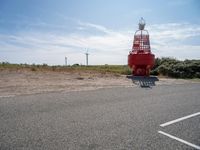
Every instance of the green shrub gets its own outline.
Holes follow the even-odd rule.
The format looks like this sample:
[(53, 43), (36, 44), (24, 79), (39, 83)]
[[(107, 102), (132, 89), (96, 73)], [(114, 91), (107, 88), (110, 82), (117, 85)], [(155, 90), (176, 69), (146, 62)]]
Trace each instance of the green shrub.
[(36, 71), (36, 69), (37, 68), (33, 67), (32, 66), (31, 71)]
[(168, 58), (156, 58), (155, 61), (155, 65), (152, 70), (151, 73), (153, 75), (162, 75), (177, 78), (199, 78), (200, 70), (200, 60), (190, 60), (180, 61), (173, 58), (172, 58), (166, 57)]

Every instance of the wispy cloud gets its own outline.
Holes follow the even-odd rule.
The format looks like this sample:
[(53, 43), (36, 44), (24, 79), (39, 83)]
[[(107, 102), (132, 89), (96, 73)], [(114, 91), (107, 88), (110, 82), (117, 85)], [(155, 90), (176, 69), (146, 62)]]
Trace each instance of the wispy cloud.
[[(125, 30), (115, 31), (108, 28), (104, 26), (86, 22), (77, 21), (77, 30), (72, 33), (65, 34), (61, 34), (49, 32), (45, 32), (45, 33), (33, 31), (25, 32), (20, 32), (16, 34), (12, 35), (8, 35), (0, 34), (0, 60), (5, 61), (11, 61), (25, 63), (33, 63), (64, 64), (64, 57), (67, 56), (70, 64), (78, 63), (83, 64), (85, 63), (85, 59), (84, 52), (89, 48), (90, 58), (90, 64), (126, 64), (128, 52), (131, 50), (134, 31), (129, 30)], [(183, 40), (187, 40), (189, 38), (194, 38), (200, 36), (200, 26), (187, 23), (182, 24), (178, 23), (169, 23), (165, 24), (157, 24), (149, 26), (149, 28), (152, 46), (152, 50), (155, 54), (155, 55), (160, 57), (165, 56), (170, 56), (175, 57), (180, 59), (191, 58), (200, 59), (200, 44), (195, 46), (190, 44), (183, 43)], [(93, 32), (85, 34), (88, 30)], [(80, 32), (80, 29), (84, 31), (86, 32)], [(98, 34), (101, 32), (103, 34)]]
[(166, 24), (159, 24), (150, 26), (150, 30), (152, 33), (152, 37), (153, 37), (158, 40), (162, 39), (167, 40), (183, 40), (187, 38), (192, 37), (199, 36), (200, 34), (200, 25), (197, 25), (185, 23), (170, 23)]
[(112, 33), (112, 31), (101, 25), (99, 25), (91, 23), (78, 21), (78, 23), (81, 27), (86, 29), (87, 28), (92, 28), (97, 30), (108, 34)]

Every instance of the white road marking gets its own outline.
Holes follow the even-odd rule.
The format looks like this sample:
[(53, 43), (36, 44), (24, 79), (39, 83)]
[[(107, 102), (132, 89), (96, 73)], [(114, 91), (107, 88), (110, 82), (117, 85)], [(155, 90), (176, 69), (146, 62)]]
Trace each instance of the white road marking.
[(11, 97), (15, 97), (15, 95), (3, 95), (5, 96), (0, 96), (0, 98), (6, 98)]
[(200, 115), (200, 112), (198, 112), (187, 116), (176, 119), (162, 124), (159, 126), (163, 127), (176, 123), (189, 118), (194, 117), (198, 115)]
[(200, 150), (200, 146), (193, 144), (182, 139), (181, 139), (169, 134), (162, 131), (158, 131), (158, 133), (159, 133), (173, 139), (185, 144), (194, 148)]

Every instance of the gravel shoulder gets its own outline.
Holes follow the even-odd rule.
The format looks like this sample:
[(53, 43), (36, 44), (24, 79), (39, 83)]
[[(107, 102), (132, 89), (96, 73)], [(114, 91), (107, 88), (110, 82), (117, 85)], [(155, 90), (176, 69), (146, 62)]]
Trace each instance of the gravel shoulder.
[[(0, 70), (0, 96), (3, 97), (18, 95), (34, 94), (38, 93), (53, 92), (67, 92), (72, 91), (93, 90), (101, 88), (121, 87), (125, 87), (138, 86), (139, 82), (131, 79), (124, 75), (118, 75), (110, 73), (102, 73), (86, 71), (65, 72), (47, 71), (39, 71), (19, 70)], [(178, 79), (158, 78), (159, 81), (155, 81), (155, 85), (159, 85), (180, 84), (185, 84), (193, 82), (199, 82), (197, 81)]]

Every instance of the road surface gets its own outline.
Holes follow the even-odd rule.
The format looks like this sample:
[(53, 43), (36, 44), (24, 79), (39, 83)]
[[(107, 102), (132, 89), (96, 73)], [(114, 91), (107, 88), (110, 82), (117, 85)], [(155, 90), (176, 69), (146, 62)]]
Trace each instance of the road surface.
[(106, 149), (112, 150), (153, 149), (151, 150), (159, 149), (169, 150), (180, 149), (200, 149), (200, 83), (191, 84), (169, 85), (161, 85), (150, 88), (134, 87), (101, 89), (90, 91), (84, 91), (63, 93), (59, 92), (8, 97), (0, 97), (0, 150), (15, 149), (38, 150), (42, 149), (51, 150), (60, 150), (64, 149), (75, 150), (90, 150), (95, 149), (99, 150)]

